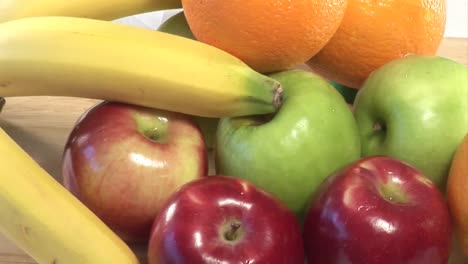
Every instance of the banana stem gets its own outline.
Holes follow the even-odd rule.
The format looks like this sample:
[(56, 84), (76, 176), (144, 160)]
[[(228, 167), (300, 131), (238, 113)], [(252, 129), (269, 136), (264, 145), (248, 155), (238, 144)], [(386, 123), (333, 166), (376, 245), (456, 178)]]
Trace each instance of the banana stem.
[(276, 111), (278, 111), (281, 106), (282, 106), (283, 102), (283, 89), (281, 85), (280, 84), (274, 92), (273, 103), (273, 104)]

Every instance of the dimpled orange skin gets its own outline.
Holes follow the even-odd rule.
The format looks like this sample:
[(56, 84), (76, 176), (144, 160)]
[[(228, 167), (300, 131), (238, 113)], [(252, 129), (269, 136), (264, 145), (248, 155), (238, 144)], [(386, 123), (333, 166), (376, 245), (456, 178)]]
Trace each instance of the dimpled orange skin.
[(454, 155), (449, 173), (447, 184), (447, 201), (453, 221), (455, 229), (455, 234), (456, 234), (462, 249), (465, 255), (468, 256), (468, 133)]
[(249, 0), (237, 1), (215, 0), (182, 0), (184, 11), (189, 25), (196, 38), (200, 41), (224, 50), (239, 58), (255, 70), (265, 73), (283, 70), (304, 63), (321, 49), (336, 31), (343, 17), (348, 0)]
[(349, 0), (346, 12), (338, 31), (322, 50), (307, 63), (314, 71), (325, 77), (343, 85), (359, 89), (365, 80), (371, 72), (391, 60), (410, 54), (434, 55), (437, 51), (444, 34), (446, 19), (446, 0)]

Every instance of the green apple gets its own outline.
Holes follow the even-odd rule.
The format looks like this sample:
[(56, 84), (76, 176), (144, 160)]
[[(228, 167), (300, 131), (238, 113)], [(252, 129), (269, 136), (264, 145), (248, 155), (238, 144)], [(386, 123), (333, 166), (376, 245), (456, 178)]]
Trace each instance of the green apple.
[(301, 220), (305, 212), (309, 198), (314, 194), (323, 180), (336, 170), (360, 158), (361, 153), (358, 129), (353, 114), (342, 96), (323, 78), (309, 71), (296, 69), (271, 74), (270, 76), (282, 84), (284, 91), (283, 106), (272, 116), (255, 116), (228, 118), (222, 118), (219, 124), (216, 137), (215, 160), (217, 173), (246, 179), (275, 195), (288, 205)]
[[(157, 30), (163, 32), (172, 34), (196, 40), (188, 24), (183, 11), (180, 11), (166, 20), (166, 21), (161, 24)], [(206, 146), (209, 151), (213, 149), (215, 140), (216, 131), (219, 119), (215, 118), (201, 117), (195, 116), (194, 119), (200, 128), (206, 144)]]
[(446, 58), (435, 56), (411, 55), (390, 62), (375, 71), (370, 75), (357, 94), (354, 105), (356, 118), (359, 128), (364, 156), (380, 154), (398, 158), (414, 166), (430, 178), (444, 192), (450, 163), (456, 149), (468, 131), (468, 71), (466, 66)]
[[(161, 24), (157, 30), (160, 31), (196, 40), (196, 39), (191, 30), (186, 19), (183, 11), (180, 11), (166, 20), (166, 21)], [(213, 118), (199, 117), (195, 117), (195, 121), (199, 126), (201, 130), (205, 140), (208, 150), (212, 150), (214, 148), (216, 131), (218, 123), (218, 119)], [(331, 81), (329, 81), (332, 85), (345, 99), (351, 105), (353, 101), (358, 90), (351, 88), (347, 87)]]

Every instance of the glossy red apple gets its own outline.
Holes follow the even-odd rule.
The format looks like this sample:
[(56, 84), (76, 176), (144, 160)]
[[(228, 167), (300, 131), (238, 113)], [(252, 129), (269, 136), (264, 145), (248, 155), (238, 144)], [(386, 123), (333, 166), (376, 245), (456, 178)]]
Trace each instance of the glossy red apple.
[(170, 198), (155, 220), (148, 248), (148, 258), (149, 264), (169, 263), (190, 264), (223, 263), (262, 264), (304, 264), (304, 251), (300, 228), (294, 214), (279, 200), (245, 180), (218, 175), (206, 177), (186, 184)]
[(74, 127), (66, 143), (63, 160), (63, 171), (64, 185), (123, 239), (130, 242), (147, 242), (153, 220), (162, 205), (171, 194), (183, 184), (207, 174), (207, 156), (202, 134), (190, 116), (161, 110), (113, 102), (103, 102), (96, 105), (83, 114)]
[(427, 264), (446, 264), (450, 255), (451, 233), (451, 222), (447, 205), (440, 191), (430, 179), (402, 161), (382, 156), (373, 156), (358, 161), (328, 177), (322, 184), (317, 196), (313, 197), (304, 222), (304, 237), (307, 257), (311, 263), (318, 264)]

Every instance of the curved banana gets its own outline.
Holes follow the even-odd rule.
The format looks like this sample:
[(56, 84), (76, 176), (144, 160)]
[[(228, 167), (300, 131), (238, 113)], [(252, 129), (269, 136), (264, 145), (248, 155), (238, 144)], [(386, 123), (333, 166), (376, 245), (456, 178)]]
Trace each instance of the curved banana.
[(263, 114), (275, 112), (281, 104), (282, 92), (281, 85), (275, 80), (253, 70), (237, 58), (219, 49), (197, 41), (157, 31), (104, 21), (81, 18), (63, 17), (35, 17), (16, 20), (0, 24), (0, 97), (45, 95), (79, 97), (117, 101), (205, 117), (219, 117)]
[(127, 16), (154, 11), (181, 8), (181, 0), (2, 0), (0, 3), (0, 22), (3, 22), (26, 17), (41, 16), (60, 16), (81, 17), (105, 20), (111, 20)]
[(129, 247), (108, 228), (105, 224), (44, 170), (12, 139), (0, 127), (0, 231), (13, 242), (39, 263), (96, 264), (110, 263), (115, 264), (137, 264), (138, 260)]

